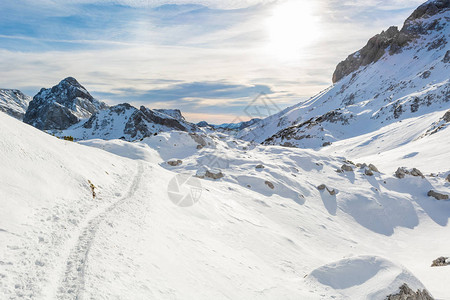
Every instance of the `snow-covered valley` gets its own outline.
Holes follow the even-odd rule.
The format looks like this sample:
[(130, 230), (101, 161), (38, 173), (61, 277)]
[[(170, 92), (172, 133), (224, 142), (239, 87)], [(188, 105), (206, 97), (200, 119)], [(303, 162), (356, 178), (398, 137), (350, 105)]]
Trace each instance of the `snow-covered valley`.
[[(394, 165), (383, 156), (393, 157), (389, 147), (363, 161), (357, 156), (369, 157), (371, 145), (364, 147), (367, 136), (348, 144), (348, 149), (336, 144), (332, 149), (350, 154), (350, 149), (357, 148), (361, 151), (350, 157), (357, 162), (373, 163), (380, 170), (370, 177), (354, 165), (354, 171), (336, 172), (345, 162), (345, 158), (311, 150), (258, 145), (233, 139), (223, 134), (193, 136), (185, 132), (164, 133), (133, 143), (117, 140), (94, 140), (76, 143), (57, 139), (1, 113), (1, 151), (1, 236), (0, 293), (7, 298), (110, 299), (188, 298), (325, 299), (380, 299), (396, 292), (404, 282), (414, 290), (426, 288), (436, 299), (446, 299), (450, 296), (447, 281), (449, 269), (429, 267), (436, 257), (448, 255), (450, 202), (426, 196), (429, 189), (449, 193), (450, 183), (446, 180), (449, 157), (449, 130), (444, 130), (430, 137), (410, 143), (419, 157), (428, 155), (439, 145), (443, 150), (435, 163), (413, 164), (407, 160), (401, 162), (407, 167), (421, 167), (425, 178), (410, 176), (400, 179), (393, 176)], [(201, 197), (192, 207), (179, 207), (171, 201), (168, 184), (176, 174), (195, 175), (201, 168), (213, 171), (219, 166), (224, 177), (219, 179), (201, 179)], [(404, 135), (391, 129), (390, 137), (398, 142)], [(403, 122), (406, 127), (422, 128), (421, 122)], [(168, 164), (173, 158), (183, 161), (177, 167)], [(322, 184), (336, 194), (316, 188)], [(430, 115), (424, 122), (433, 123)], [(203, 139), (205, 147), (197, 147)], [(91, 183), (95, 186), (93, 198)]]
[[(179, 109), (158, 109), (124, 103), (112, 105), (97, 99), (73, 77), (67, 77), (52, 87), (42, 89), (32, 98), (15, 89), (0, 89), (0, 299), (297, 299), (450, 300), (450, 49), (450, 2), (446, 0), (429, 0), (415, 10), (400, 29), (391, 27), (370, 39), (364, 47), (350, 55), (335, 68), (332, 85), (309, 99), (282, 110), (262, 93), (243, 109), (249, 120), (217, 125), (203, 121), (193, 123), (187, 120)], [(246, 109), (258, 111), (271, 105), (276, 106), (276, 114), (252, 115)], [(225, 83), (207, 83), (218, 87), (217, 97), (224, 97)], [(181, 88), (202, 87), (198, 83), (177, 85), (175, 91), (188, 91)], [(185, 96), (159, 89), (169, 99)], [(231, 85), (234, 94), (241, 88), (237, 85)], [(195, 95), (209, 92), (201, 89)]]

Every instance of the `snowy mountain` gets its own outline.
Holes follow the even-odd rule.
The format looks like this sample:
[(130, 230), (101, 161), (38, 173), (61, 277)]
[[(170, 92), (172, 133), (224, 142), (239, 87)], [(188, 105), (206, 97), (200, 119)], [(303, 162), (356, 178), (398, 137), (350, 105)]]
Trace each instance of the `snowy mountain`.
[[(199, 127), (185, 120), (179, 109), (158, 109), (152, 110), (142, 106), (138, 109), (127, 103), (120, 104), (110, 107), (92, 97), (90, 93), (73, 77), (68, 77), (50, 89), (43, 89), (34, 97), (25, 113), (24, 122), (37, 128), (51, 133), (57, 136), (70, 136), (78, 140), (97, 138), (106, 139), (123, 139), (131, 141), (150, 136), (162, 131), (176, 130), (192, 132), (199, 131)], [(4, 103), (8, 107), (12, 107), (12, 96), (7, 96), (0, 104)], [(6, 93), (14, 90), (2, 90), (2, 95)]]
[(4, 112), (20, 120), (22, 120), (28, 107), (30, 100), (31, 102), (31, 97), (24, 94), (19, 90), (11, 89), (0, 89), (0, 111)]
[[(180, 131), (164, 132), (133, 143), (120, 140), (92, 140), (75, 143), (55, 138), (0, 112), (0, 156), (2, 160), (0, 171), (0, 293), (5, 299), (35, 299), (114, 298), (151, 299), (384, 299), (388, 296), (430, 295), (442, 300), (449, 297), (447, 267), (430, 267), (432, 260), (449, 253), (449, 239), (450, 202), (427, 197), (429, 189), (449, 194), (448, 167), (441, 163), (449, 159), (450, 130), (441, 130), (423, 139), (424, 143), (414, 147), (415, 160), (425, 177), (406, 175), (401, 179), (394, 177), (395, 164), (385, 162), (385, 158), (377, 156), (359, 163), (374, 163), (379, 170), (356, 166), (342, 158), (311, 150), (251, 144), (220, 133), (196, 135)], [(215, 174), (219, 166), (223, 177), (218, 179), (193, 177), (197, 194), (192, 194), (194, 185), (181, 179), (206, 169)], [(198, 202), (188, 208), (176, 205), (174, 195), (190, 195)], [(429, 120), (412, 120), (409, 126), (422, 128)], [(352, 166), (353, 171), (335, 172), (344, 164)], [(438, 159), (422, 162), (421, 157), (431, 155)], [(393, 134), (392, 139), (404, 139), (401, 131)], [(178, 165), (167, 164), (175, 160), (181, 161)]]
[(77, 123), (82, 119), (91, 117), (95, 113), (103, 109), (108, 108), (106, 104), (93, 98), (85, 88), (73, 77), (68, 77), (55, 86), (49, 89), (42, 88), (38, 94), (34, 96), (27, 110), (24, 118), (24, 122), (30, 124), (39, 129), (44, 130), (50, 130), (54, 129), (61, 130), (65, 129)]
[(239, 135), (243, 139), (271, 145), (279, 145), (309, 148), (317, 148), (341, 140), (373, 132), (385, 126), (408, 118), (442, 110), (450, 109), (450, 51), (448, 45), (450, 34), (450, 14), (449, 1), (436, 0), (427, 2), (417, 8), (405, 22), (402, 30), (392, 27), (369, 40), (366, 46), (351, 55), (337, 66), (333, 76), (334, 85), (306, 101), (290, 107), (243, 130)]
[(181, 131), (193, 132), (198, 131), (198, 127), (195, 125), (186, 121), (179, 110), (152, 110), (142, 106), (138, 109), (127, 103), (124, 103), (101, 110), (91, 116), (88, 120), (84, 120), (62, 131), (50, 131), (57, 136), (72, 136), (77, 140), (81, 140), (97, 138), (104, 139), (124, 139), (128, 141), (133, 141), (156, 134), (162, 131), (178, 130)]
[(225, 123), (218, 125), (210, 124), (205, 121), (200, 121), (202, 122), (197, 123), (197, 126), (202, 127), (208, 127), (214, 129), (231, 130), (238, 131), (253, 125), (259, 122), (262, 119), (256, 118), (254, 118), (248, 121), (244, 121), (236, 123)]

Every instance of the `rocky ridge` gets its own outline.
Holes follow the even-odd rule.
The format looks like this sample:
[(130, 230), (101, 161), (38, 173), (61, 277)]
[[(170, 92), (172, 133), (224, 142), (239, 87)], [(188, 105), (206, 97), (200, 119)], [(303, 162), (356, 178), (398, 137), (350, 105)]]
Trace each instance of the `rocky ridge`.
[(28, 107), (30, 100), (31, 102), (31, 97), (24, 94), (19, 90), (13, 89), (0, 89), (0, 111), (4, 112), (20, 120), (22, 120)]

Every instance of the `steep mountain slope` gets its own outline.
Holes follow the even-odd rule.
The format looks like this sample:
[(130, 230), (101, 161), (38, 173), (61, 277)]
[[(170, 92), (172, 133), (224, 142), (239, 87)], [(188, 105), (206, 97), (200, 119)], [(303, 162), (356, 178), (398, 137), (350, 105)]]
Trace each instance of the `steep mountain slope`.
[(138, 109), (126, 103), (123, 103), (100, 111), (91, 116), (88, 120), (84, 120), (63, 131), (50, 131), (57, 136), (71, 136), (78, 140), (98, 138), (105, 139), (124, 139), (128, 141), (133, 141), (156, 134), (162, 131), (178, 130), (191, 132), (198, 131), (198, 127), (193, 124), (186, 121), (179, 110), (152, 110), (142, 106)]
[(68, 77), (55, 86), (50, 89), (41, 89), (39, 93), (35, 95), (29, 105), (24, 118), (24, 122), (42, 130), (50, 130), (54, 129), (61, 130), (66, 129), (72, 125), (78, 123), (81, 119), (88, 118), (98, 111), (107, 107), (104, 103), (94, 99), (84, 87), (78, 83), (76, 79), (72, 77)]
[[(0, 171), (0, 294), (8, 298), (38, 299), (61, 298), (131, 298), (135, 299), (168, 298), (223, 299), (227, 298), (288, 299), (379, 299), (398, 292), (404, 282), (415, 291), (427, 287), (437, 300), (450, 297), (445, 268), (430, 268), (430, 262), (438, 256), (447, 255), (449, 227), (450, 207), (448, 201), (439, 201), (425, 195), (430, 188), (443, 192), (450, 191), (443, 172), (437, 176), (394, 178), (391, 174), (379, 173), (369, 177), (361, 170), (341, 173), (335, 172), (345, 159), (294, 148), (257, 146), (219, 134), (193, 136), (186, 132), (165, 132), (134, 143), (117, 140), (100, 140), (81, 142), (130, 158), (125, 158), (97, 149), (56, 139), (0, 112), (0, 156), (2, 160)], [(204, 168), (211, 169), (221, 167), (224, 177), (218, 180), (200, 179), (198, 203), (191, 207), (177, 207), (168, 192), (177, 174), (194, 174)], [(166, 163), (170, 159), (181, 159), (183, 164), (173, 167)], [(435, 133), (448, 142), (448, 135), (445, 130)], [(336, 194), (316, 189), (322, 183)], [(190, 193), (189, 186), (183, 186), (179, 193)], [(203, 138), (205, 147), (197, 149)]]
[(372, 38), (366, 46), (338, 65), (333, 78), (337, 83), (307, 101), (296, 105), (263, 120), (257, 124), (245, 129), (238, 135), (242, 138), (270, 145), (275, 144), (289, 146), (317, 148), (330, 143), (368, 133), (397, 121), (435, 111), (450, 109), (450, 51), (448, 45), (450, 34), (450, 14), (449, 1), (427, 1), (408, 18), (400, 31), (392, 28)]
[(22, 120), (28, 107), (30, 100), (31, 102), (31, 97), (28, 96), (22, 93), (21, 91), (13, 89), (0, 89), (0, 111), (4, 112), (20, 120)]

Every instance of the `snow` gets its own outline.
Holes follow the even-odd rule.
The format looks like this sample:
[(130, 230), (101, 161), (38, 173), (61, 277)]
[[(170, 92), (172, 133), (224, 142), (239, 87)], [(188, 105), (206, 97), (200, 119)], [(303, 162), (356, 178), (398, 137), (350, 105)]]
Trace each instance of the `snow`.
[(407, 270), (403, 267), (395, 264), (383, 258), (374, 256), (360, 256), (341, 260), (320, 267), (316, 269), (308, 276), (312, 285), (315, 284), (326, 291), (330, 292), (331, 288), (336, 295), (330, 295), (327, 297), (342, 297), (350, 299), (383, 299), (388, 295), (397, 293), (400, 287), (403, 283), (407, 283), (409, 287), (415, 291), (419, 289), (422, 290), (426, 287)]
[[(226, 298), (279, 299), (358, 299), (366, 297), (373, 299), (395, 290), (405, 282), (413, 288), (427, 288), (436, 299), (447, 299), (450, 295), (447, 284), (448, 268), (430, 268), (432, 260), (448, 253), (449, 242), (442, 238), (449, 234), (450, 204), (425, 196), (430, 188), (449, 193), (450, 187), (442, 174), (436, 177), (397, 179), (377, 165), (382, 173), (369, 177), (356, 167), (354, 172), (336, 173), (345, 159), (312, 150), (255, 145), (218, 133), (205, 136), (206, 146), (198, 150), (193, 136), (185, 132), (167, 132), (133, 143), (117, 140), (93, 140), (76, 143), (61, 140), (39, 131), (4, 114), (0, 114), (0, 148), (2, 160), (0, 175), (0, 277), (0, 294), (7, 298), (44, 299), (57, 297), (61, 299), (78, 297), (102, 299), (130, 297), (134, 299), (169, 298), (221, 299)], [(219, 168), (225, 176), (220, 179), (199, 179), (202, 187), (200, 200), (191, 207), (180, 207), (171, 202), (167, 187), (176, 174), (195, 175), (202, 167), (211, 170)], [(322, 183), (339, 191), (333, 196), (316, 188)], [(165, 162), (174, 158), (183, 160), (180, 166), (172, 167)], [(93, 199), (88, 180), (96, 186), (97, 197)], [(274, 190), (267, 186), (266, 181), (273, 183)], [(265, 168), (254, 168), (262, 163)]]
[[(427, 197), (429, 189), (450, 195), (450, 183), (445, 179), (450, 173), (450, 130), (442, 116), (449, 110), (448, 91), (448, 66), (441, 63), (445, 48), (426, 52), (427, 43), (439, 36), (436, 31), (399, 55), (383, 57), (379, 62), (366, 67), (354, 78), (350, 75), (306, 102), (298, 104), (243, 130), (244, 141), (223, 133), (210, 130), (191, 132), (174, 131), (162, 126), (153, 128), (158, 134), (132, 142), (121, 140), (125, 125), (134, 109), (104, 110), (97, 112), (101, 125), (83, 128), (85, 120), (61, 133), (84, 140), (77, 142), (63, 141), (0, 112), (0, 299), (383, 299), (405, 283), (414, 290), (426, 289), (437, 299), (450, 299), (449, 277), (450, 267), (430, 267), (432, 261), (441, 256), (450, 257), (450, 201)], [(310, 127), (307, 132), (314, 138), (293, 140), (294, 145), (309, 148), (305, 149), (278, 146), (286, 140), (275, 138), (272, 146), (256, 145), (284, 128), (324, 114), (336, 109), (348, 121)], [(402, 166), (421, 169), (424, 178), (407, 175), (402, 179), (394, 177), (395, 170)], [(380, 170), (371, 176), (349, 160), (359, 163), (373, 163)], [(176, 110), (158, 110), (157, 116), (181, 118)], [(413, 109), (416, 97), (433, 100)], [(405, 110), (396, 118), (392, 114), (400, 104), (411, 109)], [(202, 178), (208, 171), (225, 175), (220, 178)], [(351, 94), (355, 94), (354, 103), (343, 104)], [(353, 171), (340, 171), (343, 164), (351, 165)], [(179, 159), (182, 163), (173, 167), (168, 162)], [(320, 147), (324, 141), (333, 141), (328, 147)], [(429, 78), (423, 78), (426, 70), (431, 71)], [(179, 198), (188, 200), (179, 205)], [(327, 188), (318, 190), (323, 183)]]
[(24, 95), (21, 91), (17, 90), (5, 89), (0, 89), (0, 110), (9, 114), (21, 120), (22, 120), (27, 108), (29, 103), (32, 99), (31, 97)]
[[(443, 61), (448, 49), (445, 45), (436, 48), (430, 47), (435, 41), (448, 38), (450, 27), (447, 21), (449, 10), (425, 19), (419, 19), (414, 22), (432, 23), (438, 21), (437, 29), (421, 35), (409, 45), (404, 47), (401, 52), (393, 55), (386, 54), (379, 60), (352, 73), (310, 99), (299, 103), (267, 118), (241, 131), (238, 136), (248, 141), (265, 142), (269, 144), (282, 145), (286, 143), (298, 147), (319, 149), (324, 142), (334, 142), (367, 134), (399, 121), (431, 113), (450, 109), (450, 80), (448, 76), (450, 64)], [(311, 126), (304, 126), (295, 130), (294, 136), (282, 136), (283, 129), (298, 125), (311, 119), (315, 119), (329, 112), (339, 113), (339, 119), (330, 121), (319, 122)]]

